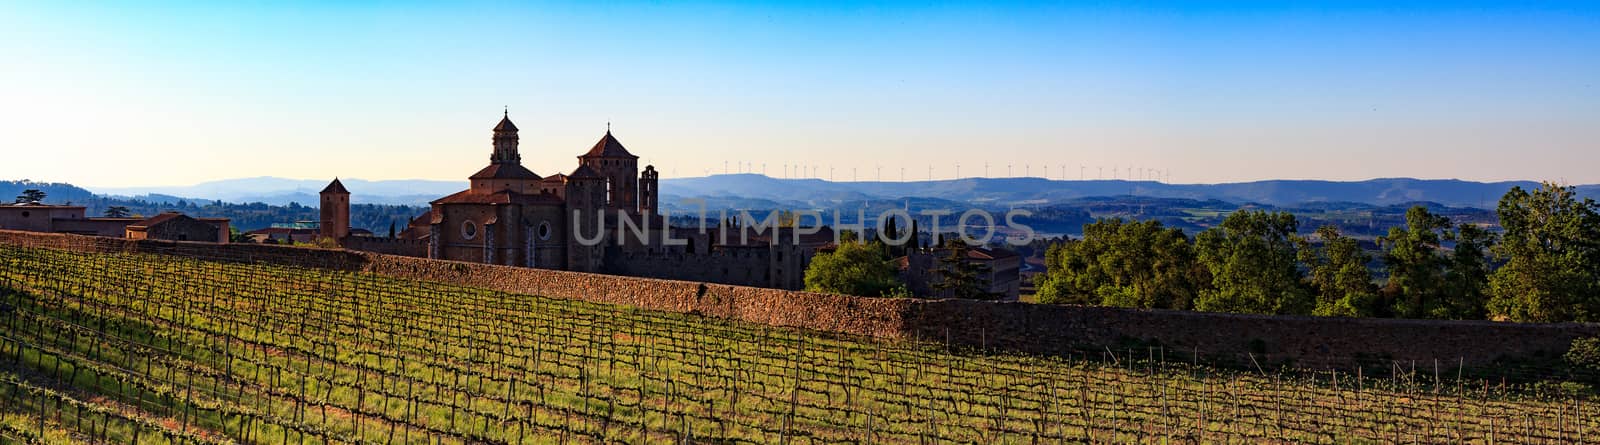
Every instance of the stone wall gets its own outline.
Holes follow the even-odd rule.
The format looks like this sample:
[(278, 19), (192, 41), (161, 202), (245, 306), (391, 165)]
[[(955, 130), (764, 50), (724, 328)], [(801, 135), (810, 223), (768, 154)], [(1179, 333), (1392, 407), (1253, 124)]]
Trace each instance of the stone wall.
[(755, 247), (721, 248), (709, 253), (697, 253), (632, 251), (622, 252), (614, 250), (607, 252), (604, 271), (620, 275), (684, 280), (696, 277), (705, 281), (724, 284), (763, 287), (774, 287), (771, 251), (767, 246)]
[(428, 243), (423, 240), (361, 236), (352, 236), (341, 239), (341, 243), (346, 249), (368, 252), (413, 257), (427, 257)]
[(973, 301), (863, 298), (749, 287), (443, 261), (362, 252), (247, 244), (214, 244), (120, 239), (0, 230), (0, 243), (90, 252), (138, 252), (187, 256), (224, 261), (260, 262), (355, 271), (498, 290), (740, 320), (748, 322), (895, 339), (1052, 355), (1158, 346), (1180, 357), (1192, 350), (1209, 359), (1255, 360), (1264, 365), (1287, 362), (1308, 366), (1349, 368), (1356, 360), (1485, 364), (1498, 360), (1560, 355), (1574, 337), (1600, 335), (1600, 324), (1525, 324), (1478, 321), (1439, 321), (1266, 316)]
[(1350, 369), (1359, 364), (1387, 364), (1391, 361), (1405, 362), (1483, 365), (1497, 361), (1560, 356), (1575, 337), (1600, 336), (1600, 323), (1529, 324), (1482, 321), (1411, 320), (1234, 314), (957, 300), (942, 300), (911, 306), (911, 312), (905, 315), (906, 337), (938, 342), (949, 341), (957, 344), (1050, 355), (1108, 352), (1123, 355), (1129, 347), (1142, 358), (1150, 347), (1159, 347), (1186, 361), (1197, 352), (1207, 360), (1225, 360), (1244, 366), (1290, 363), (1309, 367)]

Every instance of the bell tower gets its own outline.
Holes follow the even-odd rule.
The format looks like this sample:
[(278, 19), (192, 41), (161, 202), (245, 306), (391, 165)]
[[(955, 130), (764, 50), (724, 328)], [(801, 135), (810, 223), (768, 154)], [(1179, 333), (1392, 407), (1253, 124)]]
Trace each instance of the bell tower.
[(515, 164), (520, 165), (520, 155), (518, 151), (518, 144), (519, 140), (518, 129), (509, 119), (508, 110), (503, 113), (503, 119), (493, 128), (493, 141), (494, 149), (491, 156), (491, 164)]
[(647, 165), (644, 170), (640, 175), (638, 181), (638, 210), (641, 214), (650, 215), (654, 215), (658, 206), (658, 173), (652, 165)]

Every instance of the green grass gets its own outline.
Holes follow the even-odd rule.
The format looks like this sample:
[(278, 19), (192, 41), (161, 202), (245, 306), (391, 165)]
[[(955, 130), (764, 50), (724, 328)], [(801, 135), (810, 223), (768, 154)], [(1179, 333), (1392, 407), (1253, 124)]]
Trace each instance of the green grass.
[(937, 345), (886, 342), (870, 339), (328, 270), (215, 262), (142, 254), (88, 254), (0, 246), (0, 302), (6, 310), (0, 346), (0, 440), (27, 440), (42, 431), (57, 441), (139, 442), (350, 443), (561, 443), (565, 442), (850, 443), (1016, 443), (1061, 442), (1161, 443), (1290, 441), (1316, 443), (1593, 441), (1600, 424), (1588, 400), (1462, 381), (1424, 387), (1396, 379), (1351, 379), (1348, 375), (1248, 373), (1132, 360), (1075, 360), (945, 350)]

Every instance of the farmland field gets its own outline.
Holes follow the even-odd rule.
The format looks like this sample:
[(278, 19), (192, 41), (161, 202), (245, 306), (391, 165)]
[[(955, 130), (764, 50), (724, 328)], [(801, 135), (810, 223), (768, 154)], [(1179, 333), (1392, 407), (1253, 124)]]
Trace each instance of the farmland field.
[(1072, 359), (947, 350), (939, 345), (893, 342), (791, 329), (331, 270), (219, 262), (145, 254), (93, 254), (0, 245), (0, 443), (665, 443), (1260, 443), (1565, 443), (1600, 442), (1600, 408), (1587, 398), (1472, 379), (1374, 377), (1318, 372), (1231, 371), (1159, 360), (1155, 353)]

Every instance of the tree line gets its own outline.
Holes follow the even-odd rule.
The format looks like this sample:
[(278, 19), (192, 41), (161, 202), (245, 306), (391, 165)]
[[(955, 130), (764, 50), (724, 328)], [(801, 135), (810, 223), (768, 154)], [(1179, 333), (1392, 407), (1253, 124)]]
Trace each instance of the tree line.
[(1046, 253), (1047, 274), (1038, 284), (1038, 302), (1262, 314), (1449, 319), (1491, 319), (1529, 322), (1600, 321), (1600, 206), (1591, 199), (1578, 199), (1573, 188), (1547, 182), (1532, 190), (1514, 187), (1501, 198), (1496, 211), (1501, 230), (1470, 223), (1457, 224), (1420, 206), (1409, 209), (1403, 224), (1378, 237), (1375, 255), (1331, 225), (1302, 237), (1294, 214), (1242, 209), (1193, 237), (1157, 221), (1102, 219), (1084, 226), (1083, 238), (1052, 245)]

